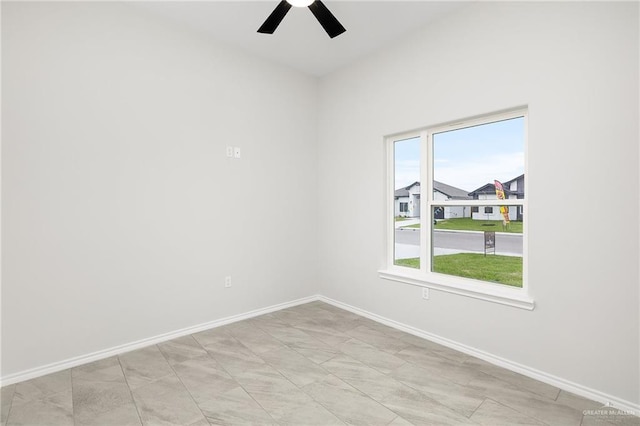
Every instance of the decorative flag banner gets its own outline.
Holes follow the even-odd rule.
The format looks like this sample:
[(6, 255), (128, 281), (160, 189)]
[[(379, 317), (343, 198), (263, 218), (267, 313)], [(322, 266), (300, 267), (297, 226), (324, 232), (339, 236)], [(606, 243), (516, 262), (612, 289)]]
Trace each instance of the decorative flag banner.
[[(497, 198), (500, 200), (505, 200), (505, 195), (503, 186), (498, 180), (494, 180), (495, 189)], [(505, 225), (506, 224), (510, 223), (509, 215), (509, 211), (507, 206), (500, 206), (500, 212), (503, 216), (504, 220)]]

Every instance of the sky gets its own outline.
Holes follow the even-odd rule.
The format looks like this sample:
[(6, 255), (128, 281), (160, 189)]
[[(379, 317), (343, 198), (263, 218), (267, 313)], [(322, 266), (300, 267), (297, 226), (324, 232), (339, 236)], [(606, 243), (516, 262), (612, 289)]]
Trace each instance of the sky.
[[(510, 180), (524, 173), (524, 119), (521, 117), (493, 123), (433, 134), (433, 174), (435, 180), (470, 192), (497, 179), (502, 182)], [(395, 189), (401, 188), (420, 180), (420, 138), (413, 138), (395, 142)]]

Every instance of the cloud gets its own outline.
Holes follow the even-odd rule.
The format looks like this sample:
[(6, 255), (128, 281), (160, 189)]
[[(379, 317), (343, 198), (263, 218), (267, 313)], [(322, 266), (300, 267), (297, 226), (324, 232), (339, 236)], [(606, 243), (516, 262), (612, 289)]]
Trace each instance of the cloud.
[[(460, 160), (439, 159), (434, 162), (434, 179), (438, 181), (470, 192), (486, 184), (498, 180), (502, 182), (512, 179), (524, 173), (524, 153), (500, 153), (485, 155), (479, 158)], [(420, 167), (419, 160), (404, 160), (396, 162), (395, 177), (395, 189), (405, 187), (416, 181), (420, 181)]]
[(449, 162), (444, 165), (440, 165), (436, 164), (434, 168), (434, 179), (441, 182), (469, 191), (473, 191), (487, 183), (493, 183), (493, 180), (506, 181), (514, 178), (524, 173), (524, 152), (516, 153), (487, 155), (480, 159), (454, 162)]

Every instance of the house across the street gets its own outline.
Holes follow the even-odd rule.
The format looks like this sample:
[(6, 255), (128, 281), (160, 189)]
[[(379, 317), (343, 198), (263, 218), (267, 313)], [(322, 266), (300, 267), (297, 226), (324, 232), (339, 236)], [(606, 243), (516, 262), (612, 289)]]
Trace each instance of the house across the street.
[[(470, 217), (476, 220), (504, 220), (500, 210), (500, 205), (494, 202), (498, 201), (494, 183), (488, 183), (471, 192), (440, 182), (434, 180), (433, 197), (434, 201), (461, 200), (487, 200), (492, 202), (485, 206), (444, 206), (435, 208), (434, 219), (445, 219)], [(395, 216), (400, 217), (414, 218), (420, 216), (420, 201), (421, 189), (420, 182), (417, 181), (405, 187), (396, 190), (394, 194)], [(506, 199), (524, 199), (524, 174), (502, 183)], [(509, 211), (510, 220), (523, 220), (523, 206), (510, 206)]]
[[(470, 198), (476, 200), (488, 200), (492, 201), (491, 205), (481, 206), (476, 206), (472, 207), (472, 218), (478, 220), (502, 220), (503, 218), (498, 204), (492, 202), (498, 200), (495, 189), (494, 183), (488, 183), (469, 193)], [(506, 199), (524, 199), (524, 173), (522, 175), (502, 183), (504, 190)], [(522, 220), (523, 214), (523, 206), (509, 206), (509, 216), (510, 220)]]
[[(396, 190), (394, 194), (395, 202), (395, 216), (408, 217), (420, 217), (420, 193), (421, 191), (420, 182), (415, 182), (410, 185)], [(472, 199), (467, 191), (434, 180), (433, 197), (434, 200), (459, 200)], [(471, 217), (471, 208), (468, 206), (445, 206), (442, 208), (436, 208), (435, 215), (435, 219), (445, 219), (463, 217)]]
[(420, 217), (420, 182), (413, 182), (411, 185), (395, 190), (394, 194), (395, 212), (396, 217)]
[[(434, 200), (464, 200), (471, 199), (467, 191), (434, 180), (433, 197)], [(442, 207), (436, 207), (434, 213), (434, 219), (447, 219), (456, 218), (471, 217), (471, 206), (444, 206)]]

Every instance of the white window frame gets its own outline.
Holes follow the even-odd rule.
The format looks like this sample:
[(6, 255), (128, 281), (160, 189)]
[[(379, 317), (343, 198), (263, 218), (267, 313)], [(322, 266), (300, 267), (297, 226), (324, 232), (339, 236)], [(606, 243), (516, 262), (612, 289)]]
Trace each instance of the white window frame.
[[(525, 176), (527, 176), (528, 124), (528, 108), (523, 107), (515, 109), (423, 128), (415, 131), (393, 134), (385, 137), (386, 167), (385, 201), (386, 205), (386, 250), (384, 267), (378, 271), (380, 278), (433, 289), (533, 311), (535, 304), (529, 293), (528, 272), (528, 219), (523, 222), (523, 284), (521, 288), (478, 280), (431, 272), (431, 236), (432, 232), (431, 211), (434, 206), (486, 206), (488, 200), (434, 200), (433, 195), (432, 144), (433, 134), (520, 117), (524, 117)], [(420, 235), (420, 269), (399, 266), (394, 264), (395, 236), (394, 198), (395, 174), (394, 143), (398, 141), (420, 137), (420, 177), (424, 190), (421, 198)], [(525, 179), (525, 199), (508, 199), (500, 201), (498, 205), (513, 206), (521, 206), (527, 211), (529, 193), (526, 188), (530, 179)]]

